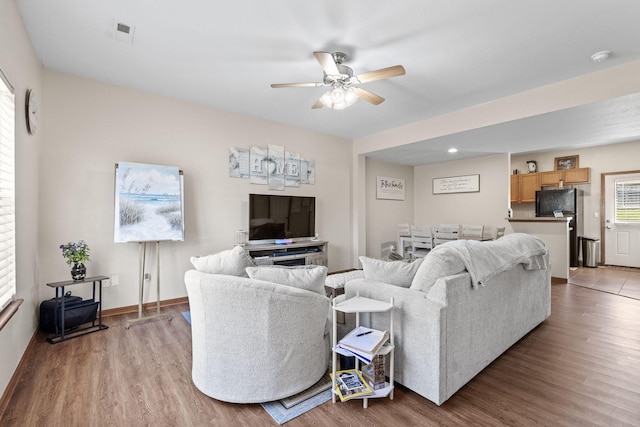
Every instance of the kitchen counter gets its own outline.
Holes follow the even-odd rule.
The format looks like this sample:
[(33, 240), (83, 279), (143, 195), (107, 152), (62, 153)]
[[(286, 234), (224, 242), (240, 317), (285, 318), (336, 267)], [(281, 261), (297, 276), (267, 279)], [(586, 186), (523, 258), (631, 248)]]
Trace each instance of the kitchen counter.
[(510, 222), (555, 222), (568, 223), (573, 217), (534, 217), (532, 218), (506, 218)]
[(542, 239), (549, 251), (550, 258), (551, 274), (554, 279), (559, 279), (562, 281), (567, 282), (569, 278), (570, 252), (569, 247), (569, 223), (573, 217), (536, 217), (534, 218), (506, 218), (509, 222), (515, 232), (525, 233), (533, 235)]

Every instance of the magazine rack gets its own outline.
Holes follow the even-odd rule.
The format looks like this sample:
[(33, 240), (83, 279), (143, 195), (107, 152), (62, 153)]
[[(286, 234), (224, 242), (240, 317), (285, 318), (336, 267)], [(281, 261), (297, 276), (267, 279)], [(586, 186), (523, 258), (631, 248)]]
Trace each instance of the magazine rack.
[[(360, 313), (386, 312), (390, 312), (389, 319), (389, 344), (382, 346), (374, 355), (389, 355), (389, 382), (385, 383), (385, 387), (381, 389), (373, 390), (373, 394), (353, 398), (363, 400), (363, 407), (368, 408), (368, 398), (380, 398), (389, 396), (391, 400), (393, 399), (394, 379), (394, 344), (393, 321), (393, 297), (390, 298), (390, 302), (385, 302), (363, 297), (359, 297), (359, 291), (356, 297), (348, 299), (336, 304), (336, 298), (332, 302), (333, 326), (332, 369), (332, 402), (336, 403), (336, 387), (337, 353), (341, 354), (345, 356), (353, 356), (353, 354), (338, 347), (337, 336), (337, 312), (350, 313), (355, 313), (356, 317), (356, 328), (360, 326)], [(356, 357), (355, 369), (360, 370), (360, 360)]]

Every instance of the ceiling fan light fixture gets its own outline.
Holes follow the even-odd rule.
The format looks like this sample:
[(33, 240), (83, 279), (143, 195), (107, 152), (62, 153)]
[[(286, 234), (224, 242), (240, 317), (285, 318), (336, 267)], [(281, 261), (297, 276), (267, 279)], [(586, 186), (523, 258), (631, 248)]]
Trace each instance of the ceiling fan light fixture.
[(346, 88), (338, 86), (326, 92), (320, 97), (320, 101), (325, 107), (330, 108), (337, 110), (341, 110), (353, 105), (358, 98), (353, 88)]
[(599, 52), (594, 53), (591, 57), (592, 61), (597, 63), (605, 61), (610, 57), (611, 53), (612, 52), (608, 50), (604, 50)]
[(292, 83), (283, 83), (271, 84), (271, 88), (300, 87), (317, 87), (321, 86), (332, 87), (324, 93), (312, 104), (311, 109), (318, 109), (324, 107), (340, 110), (351, 106), (360, 98), (373, 105), (378, 105), (385, 101), (383, 97), (359, 87), (360, 84), (389, 78), (404, 75), (405, 71), (404, 67), (399, 65), (371, 71), (354, 76), (351, 68), (342, 64), (346, 57), (345, 53), (337, 52), (332, 54), (327, 52), (315, 51), (314, 56), (322, 68), (323, 74), (322, 82)]

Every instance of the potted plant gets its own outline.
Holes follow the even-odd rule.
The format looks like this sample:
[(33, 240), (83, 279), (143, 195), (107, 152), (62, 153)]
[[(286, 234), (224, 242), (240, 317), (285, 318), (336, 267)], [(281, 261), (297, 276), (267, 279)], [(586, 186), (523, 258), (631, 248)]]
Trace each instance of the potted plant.
[(78, 243), (70, 242), (60, 245), (60, 249), (62, 250), (62, 256), (65, 258), (68, 265), (72, 265), (71, 273), (73, 280), (83, 280), (86, 275), (86, 268), (84, 263), (90, 261), (90, 249), (84, 240), (80, 240)]

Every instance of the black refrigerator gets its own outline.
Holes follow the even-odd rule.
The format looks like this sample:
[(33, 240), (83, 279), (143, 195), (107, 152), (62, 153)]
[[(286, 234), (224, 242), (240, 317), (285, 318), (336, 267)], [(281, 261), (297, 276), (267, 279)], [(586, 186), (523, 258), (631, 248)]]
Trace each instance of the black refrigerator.
[(579, 236), (582, 236), (583, 225), (582, 220), (583, 205), (582, 190), (576, 189), (562, 189), (558, 190), (548, 190), (536, 191), (536, 217), (555, 217), (554, 211), (562, 211), (563, 217), (573, 217), (569, 224), (569, 233), (570, 267), (578, 267), (579, 243)]

